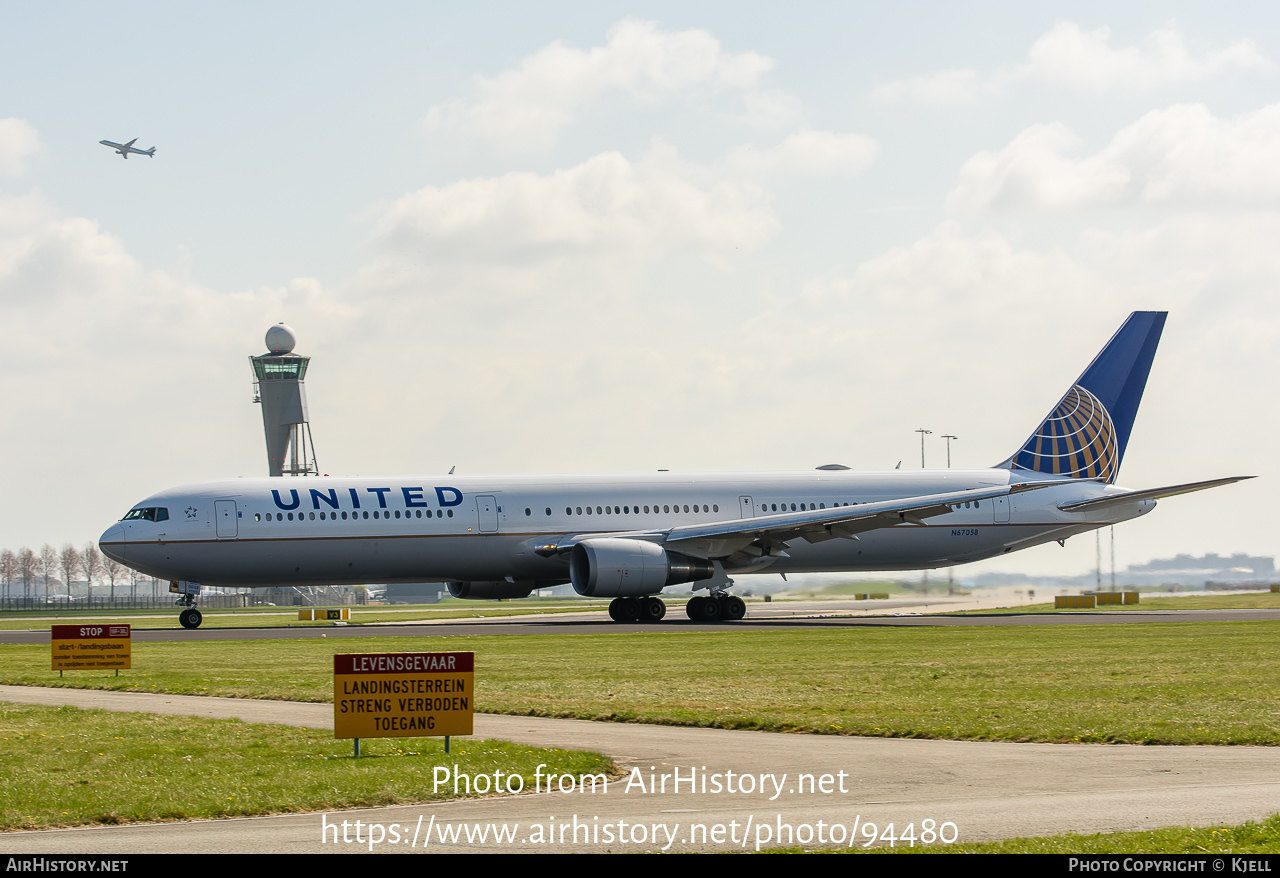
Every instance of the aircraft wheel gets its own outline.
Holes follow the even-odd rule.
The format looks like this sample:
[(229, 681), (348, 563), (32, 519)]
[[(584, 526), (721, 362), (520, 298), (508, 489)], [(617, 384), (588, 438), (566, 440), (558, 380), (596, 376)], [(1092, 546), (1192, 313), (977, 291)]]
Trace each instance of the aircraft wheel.
[(691, 621), (698, 621), (698, 607), (706, 598), (699, 596), (695, 596), (686, 603), (686, 614)]
[(643, 621), (654, 622), (660, 621), (666, 615), (666, 605), (661, 599), (652, 596), (641, 599), (641, 617)]
[(620, 598), (618, 610), (617, 621), (624, 622), (634, 622), (640, 620), (641, 616), (641, 609), (640, 602), (633, 598)]
[(624, 602), (625, 598), (615, 598), (609, 603), (608, 611), (610, 618), (616, 621), (620, 622), (624, 620), (620, 612), (620, 605)]
[(694, 621), (711, 622), (719, 620), (722, 614), (720, 601), (714, 598), (700, 596), (690, 600), (686, 608), (686, 612)]
[(745, 617), (747, 609), (744, 601), (740, 598), (736, 596), (728, 596), (721, 601), (722, 614), (723, 619), (731, 621), (738, 621)]
[(195, 629), (199, 627), (202, 621), (202, 615), (197, 608), (188, 608), (181, 613), (179, 617), (180, 624), (187, 629)]

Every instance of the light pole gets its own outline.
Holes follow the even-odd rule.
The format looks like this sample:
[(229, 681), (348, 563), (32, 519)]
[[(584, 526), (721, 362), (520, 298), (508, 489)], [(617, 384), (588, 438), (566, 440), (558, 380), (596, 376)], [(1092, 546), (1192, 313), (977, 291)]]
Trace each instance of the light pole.
[(932, 434), (933, 431), (922, 428), (920, 428), (915, 431), (921, 434), (921, 465), (923, 470), (925, 467), (925, 451), (924, 444), (925, 436)]
[(950, 434), (944, 434), (941, 438), (946, 439), (947, 459), (947, 466), (949, 469), (951, 465), (950, 452), (950, 441), (954, 439), (958, 439), (958, 437)]

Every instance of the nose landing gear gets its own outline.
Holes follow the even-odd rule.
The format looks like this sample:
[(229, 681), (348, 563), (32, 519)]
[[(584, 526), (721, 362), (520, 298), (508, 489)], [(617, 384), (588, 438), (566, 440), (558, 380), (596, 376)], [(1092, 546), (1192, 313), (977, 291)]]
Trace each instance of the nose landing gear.
[(181, 581), (171, 583), (169, 592), (179, 594), (175, 603), (186, 608), (179, 614), (179, 621), (183, 628), (191, 630), (199, 627), (202, 621), (202, 615), (196, 607), (197, 598), (201, 589), (200, 583)]

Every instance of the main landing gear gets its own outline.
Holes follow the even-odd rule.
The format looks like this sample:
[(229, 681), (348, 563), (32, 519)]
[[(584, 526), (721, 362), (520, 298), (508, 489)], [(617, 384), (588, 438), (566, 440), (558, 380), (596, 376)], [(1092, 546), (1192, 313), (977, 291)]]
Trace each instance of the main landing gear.
[(623, 622), (658, 622), (666, 615), (666, 604), (657, 597), (648, 596), (638, 598), (626, 597), (615, 598), (609, 605), (609, 615), (614, 621)]
[(744, 601), (737, 596), (726, 594), (719, 594), (710, 596), (696, 596), (690, 599), (686, 605), (686, 613), (690, 619), (697, 622), (738, 621), (745, 617), (747, 608)]
[[(686, 603), (686, 613), (691, 620), (699, 622), (736, 621), (744, 619), (747, 609), (744, 601), (739, 597), (725, 593), (708, 596), (695, 596)], [(657, 622), (664, 618), (666, 611), (666, 604), (656, 596), (615, 598), (609, 605), (609, 615), (615, 622)]]

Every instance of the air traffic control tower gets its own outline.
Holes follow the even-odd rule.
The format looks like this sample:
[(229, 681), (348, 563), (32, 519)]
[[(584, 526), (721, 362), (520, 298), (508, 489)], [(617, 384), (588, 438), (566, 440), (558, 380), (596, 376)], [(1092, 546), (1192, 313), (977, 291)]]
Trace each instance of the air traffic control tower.
[(304, 381), (310, 358), (293, 353), (297, 338), (291, 328), (281, 322), (267, 331), (265, 340), (270, 353), (250, 357), (254, 378), (254, 403), (261, 403), (269, 466), (269, 476), (294, 475), (317, 475), (318, 471), (310, 428)]

